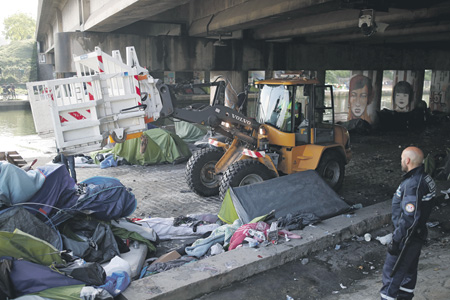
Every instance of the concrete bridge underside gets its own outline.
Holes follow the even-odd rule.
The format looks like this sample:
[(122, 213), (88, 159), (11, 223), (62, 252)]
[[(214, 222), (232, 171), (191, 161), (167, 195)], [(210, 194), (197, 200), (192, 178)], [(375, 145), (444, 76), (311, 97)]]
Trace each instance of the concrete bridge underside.
[[(130, 45), (135, 45), (142, 65), (147, 65), (153, 70), (189, 71), (196, 70), (236, 70), (353, 69), (399, 69), (448, 68), (450, 37), (450, 1), (430, 0), (422, 2), (403, 0), (390, 1), (360, 0), (199, 0), (114, 0), (39, 0), (37, 35), (41, 53), (48, 57), (48, 62), (55, 65), (57, 72), (74, 71), (69, 65), (73, 53), (80, 54), (93, 50), (94, 46), (100, 46), (104, 51), (123, 50)], [(371, 27), (378, 29), (363, 34), (361, 28), (361, 15), (371, 17)], [(216, 47), (212, 44), (220, 39), (226, 46)]]

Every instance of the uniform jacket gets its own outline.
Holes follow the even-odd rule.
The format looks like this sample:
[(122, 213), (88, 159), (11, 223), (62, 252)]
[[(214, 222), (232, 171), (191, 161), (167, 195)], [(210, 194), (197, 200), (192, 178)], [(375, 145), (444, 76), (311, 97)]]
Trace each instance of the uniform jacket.
[(433, 205), (432, 201), (435, 195), (435, 183), (431, 177), (424, 172), (424, 166), (419, 166), (403, 175), (403, 179), (392, 199), (392, 220), (394, 227), (393, 240), (401, 244), (402, 247), (410, 237), (416, 237), (425, 240), (427, 236), (427, 230), (426, 223), (429, 217)]

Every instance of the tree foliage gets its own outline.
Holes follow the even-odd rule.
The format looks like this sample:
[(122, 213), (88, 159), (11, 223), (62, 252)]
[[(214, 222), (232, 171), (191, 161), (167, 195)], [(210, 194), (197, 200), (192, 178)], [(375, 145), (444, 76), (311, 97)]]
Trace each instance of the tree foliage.
[(36, 21), (30, 16), (24, 13), (16, 13), (4, 19), (4, 29), (3, 33), (8, 40), (17, 41), (21, 40), (32, 39), (34, 35), (36, 25)]
[(32, 40), (25, 40), (23, 41), (13, 41), (7, 45), (0, 46), (0, 68), (1, 72), (0, 79), (0, 83), (20, 83), (37, 80), (37, 62), (36, 43)]

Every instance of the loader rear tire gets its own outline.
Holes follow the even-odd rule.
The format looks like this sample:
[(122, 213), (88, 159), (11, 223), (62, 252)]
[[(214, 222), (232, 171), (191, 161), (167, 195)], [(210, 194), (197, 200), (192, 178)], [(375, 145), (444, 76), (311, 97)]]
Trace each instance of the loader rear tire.
[(215, 196), (219, 194), (219, 187), (221, 179), (221, 174), (215, 174), (215, 166), (224, 153), (221, 148), (203, 148), (193, 153), (193, 154), (187, 163), (185, 174), (186, 181), (190, 189), (197, 194), (204, 197)]
[(234, 163), (229, 167), (223, 175), (222, 180), (220, 184), (220, 197), (222, 200), (227, 191), (230, 187), (236, 187), (248, 185), (261, 182), (270, 179), (275, 178), (277, 175), (263, 164), (255, 160), (249, 159), (241, 160)]
[(337, 191), (341, 188), (344, 178), (345, 170), (345, 166), (343, 158), (336, 152), (332, 151), (328, 151), (323, 154), (318, 166), (316, 170), (319, 174), (327, 183), (333, 190)]

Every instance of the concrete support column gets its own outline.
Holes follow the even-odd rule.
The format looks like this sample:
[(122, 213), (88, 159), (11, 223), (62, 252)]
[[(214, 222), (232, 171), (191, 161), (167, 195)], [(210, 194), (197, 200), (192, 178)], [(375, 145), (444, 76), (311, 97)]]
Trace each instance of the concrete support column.
[[(235, 107), (237, 104), (237, 95), (242, 92), (243, 92), (248, 80), (248, 71), (210, 71), (210, 81), (212, 82), (219, 76), (221, 76), (221, 79), (226, 80), (229, 84), (226, 89), (225, 102), (225, 106), (231, 107)], [(212, 104), (213, 99), (212, 98), (214, 95), (213, 90), (211, 90), (211, 98), (210, 103)]]

